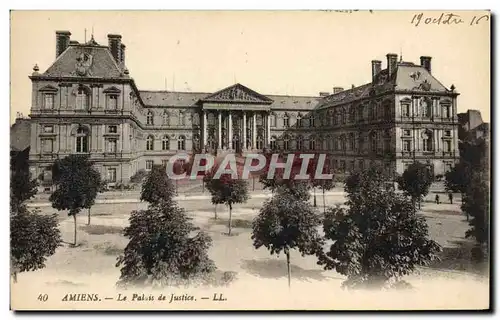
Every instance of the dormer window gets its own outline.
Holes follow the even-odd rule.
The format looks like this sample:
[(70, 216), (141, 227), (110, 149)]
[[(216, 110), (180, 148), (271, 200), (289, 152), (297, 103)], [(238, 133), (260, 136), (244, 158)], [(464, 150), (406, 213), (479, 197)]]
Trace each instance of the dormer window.
[(113, 94), (114, 95), (108, 95), (108, 105), (107, 103), (108, 109), (112, 110), (116, 110), (117, 108), (117, 106), (118, 96)]
[(88, 110), (90, 107), (90, 93), (88, 89), (84, 87), (79, 87), (77, 91), (76, 102), (76, 109), (79, 110)]
[(54, 109), (54, 96), (56, 96), (52, 93), (44, 93), (44, 109)]
[(50, 110), (50, 109), (54, 109), (55, 95), (58, 91), (55, 87), (48, 85), (40, 89), (40, 91), (42, 94), (42, 99), (43, 97), (42, 104), (42, 108)]
[(152, 111), (148, 111), (146, 120), (146, 124), (149, 125), (153, 125), (154, 123), (153, 119), (154, 119)]

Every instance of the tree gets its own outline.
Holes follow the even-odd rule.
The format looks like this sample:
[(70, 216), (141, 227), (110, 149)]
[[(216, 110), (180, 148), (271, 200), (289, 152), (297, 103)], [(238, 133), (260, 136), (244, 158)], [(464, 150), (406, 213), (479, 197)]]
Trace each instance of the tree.
[(38, 183), (36, 179), (31, 179), (31, 175), (29, 169), (28, 159), (29, 155), (29, 149), (11, 155), (10, 164), (11, 177), (10, 190), (11, 210), (18, 211), (17, 207), (21, 206), (24, 202), (34, 197), (37, 192)]
[(277, 189), (277, 193), (269, 200), (265, 202), (258, 215), (254, 220), (252, 224), (252, 235), (253, 245), (257, 249), (263, 246), (267, 248), (271, 254), (279, 254), (284, 251), (287, 261), (288, 286), (291, 282), (290, 257), (290, 250), (297, 249), (303, 256), (307, 254), (314, 254), (323, 243), (316, 228), (320, 225), (321, 220), (309, 203), (301, 199), (296, 198), (289, 188), (284, 187)]
[[(307, 171), (308, 179), (294, 179), (300, 172), (303, 160), (299, 158), (299, 154), (295, 154), (290, 170), (290, 174), (287, 178), (285, 175), (285, 169), (281, 168), (276, 168), (274, 176), (272, 179), (267, 178), (270, 165), (270, 159), (269, 155), (266, 162), (266, 166), (259, 178), (259, 182), (263, 184), (263, 189), (269, 189), (273, 194), (279, 188), (284, 187), (288, 188), (292, 194), (303, 200), (308, 200), (310, 197), (310, 190), (312, 186), (311, 179), (311, 168), (315, 167), (311, 159)], [(282, 157), (277, 160), (282, 162), (283, 158)]]
[(327, 210), (323, 223), (325, 238), (334, 242), (326, 252), (318, 251), (318, 264), (323, 265), (326, 270), (334, 269), (341, 274), (348, 276), (342, 286), (355, 287), (370, 285), (380, 287), (389, 284), (393, 281), (398, 282), (402, 276), (410, 274), (419, 265), (426, 265), (435, 258), (440, 249), (439, 245), (429, 238), (427, 225), (424, 218), (417, 215), (414, 209), (414, 203), (406, 196), (385, 187), (385, 178), (379, 170), (372, 168), (366, 171), (353, 173), (346, 181), (346, 188), (347, 197), (346, 208), (337, 207)]
[(27, 154), (21, 153), (11, 158), (10, 213), (10, 246), (11, 274), (16, 283), (18, 272), (33, 271), (39, 269), (44, 268), (46, 259), (53, 254), (61, 242), (61, 238), (56, 215), (48, 216), (41, 215), (36, 212), (30, 212), (24, 203), (36, 194), (36, 180), (31, 179), (27, 159)]
[(37, 212), (31, 212), (23, 205), (17, 208), (17, 212), (11, 212), (10, 223), (10, 245), (11, 267), (11, 273), (16, 283), (17, 281), (17, 274), (21, 272), (34, 271), (45, 267), (45, 262), (48, 257), (54, 254), (61, 241), (61, 235), (58, 226), (57, 215), (42, 215)]
[(133, 211), (129, 219), (130, 225), (124, 229), (124, 235), (129, 238), (129, 242), (124, 250), (123, 254), (118, 257), (116, 267), (121, 267), (121, 273), (118, 285), (143, 285), (147, 284), (174, 285), (206, 275), (215, 270), (215, 266), (208, 256), (208, 250), (212, 242), (211, 238), (192, 224), (184, 209), (180, 208), (173, 200), (162, 200), (152, 204), (145, 210)]
[(174, 196), (175, 191), (171, 180), (168, 176), (165, 167), (157, 165), (155, 165), (147, 176), (142, 186), (140, 201), (145, 201), (151, 204), (156, 204), (163, 200), (170, 199)]
[(445, 175), (445, 190), (462, 193), (462, 198), (465, 193), (470, 182), (470, 176), (469, 178), (470, 168), (463, 162), (459, 162), (449, 171)]
[(214, 178), (214, 174), (212, 173), (206, 175), (206, 187), (209, 191), (212, 197), (212, 203), (216, 205), (219, 204), (226, 204), (229, 208), (228, 235), (231, 235), (232, 221), (232, 208), (234, 204), (246, 202), (249, 198), (247, 181), (240, 179), (233, 179), (230, 174), (226, 173), (222, 174), (219, 178)]
[(98, 193), (101, 189), (102, 185), (98, 177), (99, 173), (95, 169), (92, 162), (90, 162), (88, 156), (84, 155), (72, 155), (59, 159), (53, 164), (52, 171), (53, 180), (56, 186), (56, 190), (51, 195), (49, 199), (52, 203), (52, 207), (58, 210), (69, 210), (68, 215), (73, 217), (74, 223), (74, 244), (76, 247), (77, 241), (77, 233), (76, 216), (85, 208), (89, 209), (94, 203)]
[(419, 162), (415, 162), (410, 165), (398, 179), (399, 188), (403, 190), (411, 197), (414, 204), (418, 204), (420, 210), (422, 200), (424, 196), (428, 194), (431, 185), (433, 181), (433, 176), (431, 172), (427, 166)]
[(223, 199), (219, 197), (221, 195), (215, 189), (216, 184), (217, 183), (212, 181), (216, 171), (216, 167), (212, 167), (212, 170), (206, 172), (203, 178), (203, 182), (209, 192), (210, 192), (211, 196), (211, 201), (214, 206), (214, 219), (216, 220), (218, 219), (217, 210), (217, 205), (223, 203)]
[[(332, 174), (332, 179), (318, 179), (315, 174), (317, 170), (316, 170), (318, 163), (316, 159), (310, 171), (312, 177), (311, 181), (313, 188), (320, 188), (322, 191), (324, 212), (326, 211), (325, 192), (331, 190), (335, 187), (335, 177), (333, 174), (334, 169), (329, 166), (330, 162), (328, 158), (324, 164), (324, 166), (321, 173), (328, 174)], [(314, 191), (314, 203), (316, 203), (315, 199), (316, 195)]]
[(469, 224), (471, 228), (466, 231), (466, 237), (475, 239), (478, 245), (476, 252), (473, 256), (477, 261), (483, 261), (486, 257), (489, 251), (489, 214), (490, 216), (489, 188), (488, 184), (481, 178), (480, 174), (473, 174), (470, 185), (465, 194), (464, 202), (461, 207), (463, 212), (464, 212), (471, 217)]

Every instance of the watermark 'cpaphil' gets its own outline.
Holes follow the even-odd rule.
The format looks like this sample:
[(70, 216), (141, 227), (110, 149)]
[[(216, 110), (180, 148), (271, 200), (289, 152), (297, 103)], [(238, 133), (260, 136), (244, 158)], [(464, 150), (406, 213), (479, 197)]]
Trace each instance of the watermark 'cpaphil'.
[[(333, 178), (333, 174), (325, 172), (326, 154), (305, 153), (295, 154), (289, 154), (285, 156), (278, 154), (273, 154), (266, 156), (262, 154), (254, 154), (250, 153), (243, 156), (244, 160), (243, 165), (238, 166), (237, 156), (231, 153), (226, 155), (219, 163), (216, 163), (216, 158), (210, 154), (197, 154), (193, 157), (184, 153), (180, 153), (175, 155), (168, 160), (166, 170), (169, 178), (175, 180), (189, 179), (196, 180), (199, 175), (211, 171), (215, 165), (217, 169), (213, 177), (218, 180), (222, 175), (230, 175), (232, 179), (249, 179), (251, 174), (259, 172), (267, 167), (267, 179), (274, 179), (278, 170), (280, 170), (280, 178), (284, 179), (303, 180), (315, 179), (316, 180), (329, 180)], [(191, 163), (190, 169), (186, 170), (184, 163)], [(287, 161), (282, 161), (284, 156)], [(297, 173), (298, 167), (301, 168)]]

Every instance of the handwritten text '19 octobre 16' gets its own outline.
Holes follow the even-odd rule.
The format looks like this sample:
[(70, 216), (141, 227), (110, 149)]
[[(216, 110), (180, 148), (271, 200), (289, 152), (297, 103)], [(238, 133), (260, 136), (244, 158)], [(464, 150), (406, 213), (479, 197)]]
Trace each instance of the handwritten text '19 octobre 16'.
[(424, 17), (424, 13), (414, 14), (410, 22), (417, 27), (421, 25), (456, 25), (467, 24), (472, 26), (489, 21), (490, 14), (479, 15), (481, 16), (476, 15), (469, 19), (462, 18), (460, 15), (452, 13), (442, 13), (438, 15), (432, 16), (428, 15)]

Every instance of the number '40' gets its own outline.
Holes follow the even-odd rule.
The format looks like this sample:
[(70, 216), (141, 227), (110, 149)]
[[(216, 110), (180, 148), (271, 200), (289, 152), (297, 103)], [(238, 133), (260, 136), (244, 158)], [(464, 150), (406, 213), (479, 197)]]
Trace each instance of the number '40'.
[(38, 300), (44, 302), (48, 300), (48, 295), (46, 294), (40, 294), (37, 299)]

